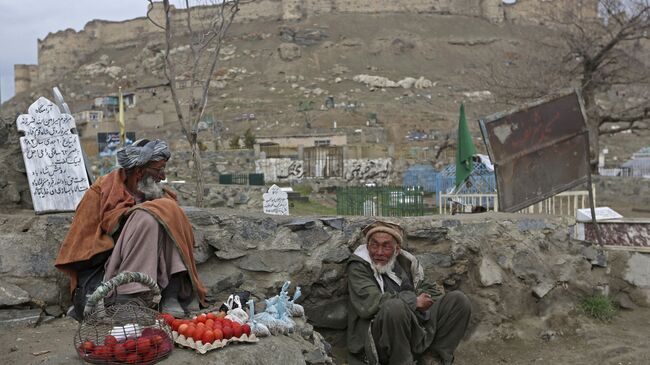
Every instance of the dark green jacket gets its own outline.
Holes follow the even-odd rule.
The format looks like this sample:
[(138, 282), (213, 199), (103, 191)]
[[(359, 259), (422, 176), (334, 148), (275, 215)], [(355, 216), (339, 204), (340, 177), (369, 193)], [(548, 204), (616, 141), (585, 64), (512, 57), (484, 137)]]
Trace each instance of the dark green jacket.
[(429, 293), (435, 301), (444, 294), (442, 288), (434, 282), (429, 282), (424, 279), (424, 272), (416, 257), (401, 249), (397, 261), (412, 280), (416, 291), (404, 291), (397, 293), (384, 293), (381, 276), (375, 272), (372, 266), (366, 244), (358, 247), (348, 261), (347, 270), (349, 298), (348, 311), (347, 343), (349, 352), (356, 354), (362, 354), (370, 323), (384, 301), (394, 298), (401, 298), (415, 313), (417, 295), (424, 292)]

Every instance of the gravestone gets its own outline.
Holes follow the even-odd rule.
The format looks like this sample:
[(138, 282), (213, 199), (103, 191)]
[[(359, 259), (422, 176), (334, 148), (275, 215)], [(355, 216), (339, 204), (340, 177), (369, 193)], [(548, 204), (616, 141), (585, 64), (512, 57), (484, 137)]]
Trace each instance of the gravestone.
[(267, 214), (280, 215), (289, 215), (288, 194), (280, 189), (277, 185), (274, 184), (269, 188), (268, 192), (263, 194), (263, 212)]
[(30, 106), (27, 114), (20, 115), (17, 120), (17, 129), (25, 134), (20, 141), (35, 213), (74, 211), (84, 193), (90, 187), (84, 163), (79, 137), (70, 130), (76, 127), (73, 117), (69, 114), (62, 114), (57, 106), (45, 97), (41, 97)]
[[(615, 219), (619, 219), (624, 217), (609, 207), (596, 207), (595, 209), (596, 221), (608, 220)], [(590, 207), (585, 209), (576, 209), (576, 221), (581, 222), (588, 222), (592, 221), (591, 212)]]

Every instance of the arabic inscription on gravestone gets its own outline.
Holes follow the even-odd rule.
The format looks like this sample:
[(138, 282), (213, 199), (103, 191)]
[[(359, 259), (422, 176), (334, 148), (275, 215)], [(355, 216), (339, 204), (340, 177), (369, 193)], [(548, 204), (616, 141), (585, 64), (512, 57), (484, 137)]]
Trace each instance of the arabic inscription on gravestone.
[(288, 197), (287, 193), (283, 191), (276, 185), (272, 185), (269, 189), (268, 192), (263, 194), (263, 212), (267, 214), (280, 215), (289, 215)]
[(29, 183), (35, 213), (74, 211), (84, 193), (90, 187), (83, 159), (81, 147), (78, 135), (71, 133), (71, 129), (76, 127), (73, 117), (68, 114), (62, 114), (57, 106), (45, 97), (41, 97), (30, 106), (27, 114), (20, 115), (16, 121), (18, 130), (24, 132), (25, 136), (20, 137), (20, 142)]

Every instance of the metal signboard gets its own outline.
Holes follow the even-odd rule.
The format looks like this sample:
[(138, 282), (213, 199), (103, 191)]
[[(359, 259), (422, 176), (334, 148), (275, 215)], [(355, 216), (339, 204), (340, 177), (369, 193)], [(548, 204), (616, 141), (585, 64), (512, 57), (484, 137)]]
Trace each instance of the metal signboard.
[[(97, 132), (97, 142), (98, 146), (99, 156), (104, 157), (111, 156), (115, 156), (118, 150), (122, 145), (120, 140), (120, 136), (119, 132)], [(126, 132), (126, 138), (125, 145), (131, 145), (135, 140), (135, 132)]]
[(495, 166), (500, 211), (514, 212), (546, 199), (571, 188), (590, 181), (589, 152), (588, 133), (585, 122), (585, 115), (581, 95), (575, 90), (532, 102), (519, 109), (501, 113), (479, 120), (481, 131), (490, 157)]

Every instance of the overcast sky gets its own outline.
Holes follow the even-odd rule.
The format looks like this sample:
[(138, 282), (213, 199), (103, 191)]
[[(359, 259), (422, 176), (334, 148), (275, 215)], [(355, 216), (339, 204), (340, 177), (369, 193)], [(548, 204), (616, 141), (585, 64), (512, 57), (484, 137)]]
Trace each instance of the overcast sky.
[(13, 64), (37, 64), (37, 39), (43, 39), (51, 32), (72, 28), (78, 31), (82, 29), (86, 23), (94, 19), (112, 20), (116, 21), (145, 16), (148, 2), (144, 0), (0, 0), (0, 69), (2, 102), (14, 96), (14, 85)]

